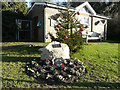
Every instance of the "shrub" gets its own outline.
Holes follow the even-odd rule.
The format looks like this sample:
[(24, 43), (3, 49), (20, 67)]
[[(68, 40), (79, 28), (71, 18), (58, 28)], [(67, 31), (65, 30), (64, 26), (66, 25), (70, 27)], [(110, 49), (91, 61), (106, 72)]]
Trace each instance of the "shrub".
[(109, 40), (113, 40), (120, 41), (120, 34), (119, 36), (120, 30), (120, 24), (119, 26), (120, 22), (120, 18), (118, 19), (119, 18), (116, 19), (114, 18), (108, 21), (108, 25), (107, 38)]

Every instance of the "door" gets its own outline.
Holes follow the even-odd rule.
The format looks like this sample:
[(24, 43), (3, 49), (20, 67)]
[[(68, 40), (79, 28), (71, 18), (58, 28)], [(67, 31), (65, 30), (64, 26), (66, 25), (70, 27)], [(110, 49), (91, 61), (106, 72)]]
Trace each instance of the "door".
[(18, 30), (16, 36), (16, 40), (19, 41), (32, 41), (32, 21), (28, 20), (17, 19), (16, 21), (18, 28)]
[(34, 37), (34, 41), (38, 41), (38, 29), (37, 25), (38, 21), (38, 16), (34, 16), (36, 17), (33, 17), (32, 24), (33, 22), (33, 29)]

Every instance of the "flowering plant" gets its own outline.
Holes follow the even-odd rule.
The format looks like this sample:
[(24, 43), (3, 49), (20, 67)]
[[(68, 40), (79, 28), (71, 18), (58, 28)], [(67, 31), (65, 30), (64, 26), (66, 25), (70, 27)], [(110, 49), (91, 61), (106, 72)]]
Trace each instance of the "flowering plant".
[(86, 68), (80, 60), (64, 59), (60, 58), (56, 58), (53, 60), (48, 60), (50, 59), (42, 60), (33, 60), (29, 65), (28, 64), (26, 68), (27, 74), (29, 74), (36, 78), (38, 81), (38, 78), (42, 78), (47, 80), (51, 79), (55, 81), (58, 80), (63, 82), (70, 83), (76, 81), (78, 81), (80, 77), (80, 76), (84, 75), (86, 72)]

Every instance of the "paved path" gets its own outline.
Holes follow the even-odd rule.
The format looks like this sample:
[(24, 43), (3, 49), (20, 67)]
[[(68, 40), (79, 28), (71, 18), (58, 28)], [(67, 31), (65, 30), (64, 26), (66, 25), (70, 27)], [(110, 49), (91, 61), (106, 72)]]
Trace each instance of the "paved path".
[(20, 47), (24, 46), (27, 47), (31, 45), (36, 46), (44, 45), (42, 43), (36, 44), (32, 43), (30, 44), (23, 44), (17, 45), (7, 46), (3, 46), (1, 47), (0, 45), (0, 50), (3, 49), (1, 50), (6, 50), (12, 48)]
[[(6, 46), (2, 46), (2, 50), (6, 50), (12, 48), (20, 47), (25, 46), (29, 46), (31, 44), (20, 44), (22, 45), (18, 45)], [(0, 46), (0, 48), (1, 48), (1, 47)]]
[[(37, 44), (31, 43), (30, 44), (28, 43), (26, 44), (15, 45), (9, 46), (3, 46), (1, 47), (0, 45), (0, 51), (2, 49), (3, 50), (7, 50), (7, 49), (19, 47), (26, 46), (26, 47), (31, 45), (35, 46), (44, 45), (41, 43)], [(88, 44), (98, 44), (103, 43), (105, 42), (88, 42)]]

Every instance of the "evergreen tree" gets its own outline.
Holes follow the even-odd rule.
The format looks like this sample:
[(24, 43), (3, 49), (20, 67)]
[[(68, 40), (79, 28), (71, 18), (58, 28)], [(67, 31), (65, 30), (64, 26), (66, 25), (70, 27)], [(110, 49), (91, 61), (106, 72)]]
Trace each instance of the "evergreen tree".
[(71, 52), (75, 52), (82, 47), (83, 41), (81, 32), (83, 31), (83, 27), (82, 29), (83, 25), (81, 24), (79, 24), (81, 23), (77, 20), (76, 15), (80, 15), (80, 14), (79, 12), (75, 13), (75, 11), (70, 11), (70, 7), (68, 6), (66, 7), (68, 8), (67, 11), (59, 10), (60, 13), (58, 18), (57, 18), (54, 16), (50, 17), (55, 20), (56, 20), (57, 24), (57, 25), (54, 26), (54, 27), (57, 32), (56, 35), (57, 33), (57, 38), (56, 38), (50, 33), (51, 38), (53, 41), (57, 41), (68, 44), (69, 48), (70, 48)]

